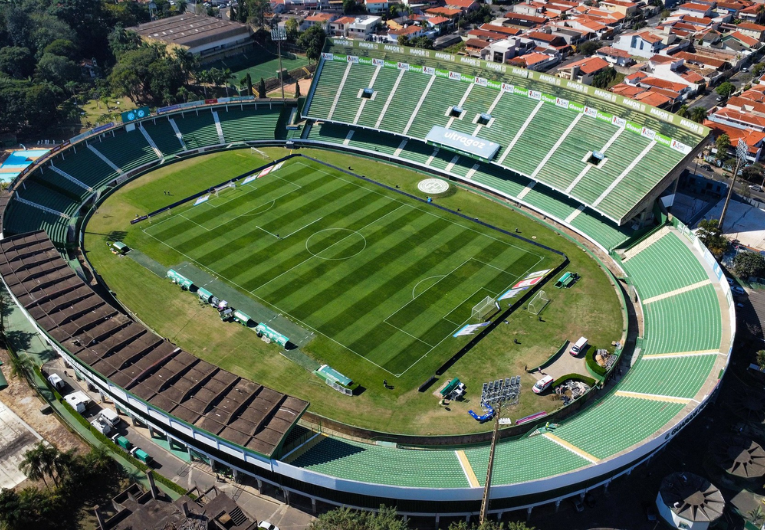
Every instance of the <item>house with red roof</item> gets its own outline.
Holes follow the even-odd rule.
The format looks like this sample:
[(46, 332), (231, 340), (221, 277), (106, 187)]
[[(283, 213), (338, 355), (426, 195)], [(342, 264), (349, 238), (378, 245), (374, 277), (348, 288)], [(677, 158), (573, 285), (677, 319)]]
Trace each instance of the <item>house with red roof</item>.
[(442, 16), (451, 20), (455, 20), (462, 15), (462, 11), (459, 9), (444, 7), (433, 7), (425, 10), (426, 15)]
[(743, 129), (731, 126), (717, 121), (713, 119), (706, 119), (703, 124), (711, 129), (714, 139), (723, 134), (729, 136), (731, 147), (728, 154), (735, 157), (735, 150), (739, 140), (743, 140), (747, 144), (749, 151), (749, 161), (756, 162), (761, 159), (763, 146), (765, 142), (765, 132), (748, 129)]
[(634, 2), (626, 0), (605, 0), (600, 2), (599, 7), (610, 12), (615, 11), (628, 16), (634, 16), (639, 10), (638, 4)]
[(555, 56), (537, 52), (532, 52), (528, 54), (510, 59), (509, 63), (512, 65), (536, 71), (545, 71), (552, 67), (560, 62), (560, 56)]
[(742, 22), (736, 26), (737, 32), (762, 42), (765, 38), (765, 26), (748, 22)]
[(607, 61), (599, 57), (588, 57), (569, 64), (564, 67), (559, 68), (558, 72), (558, 76), (565, 79), (575, 81), (587, 85), (591, 85), (594, 78), (597, 74), (611, 67)]
[(505, 18), (504, 25), (517, 26), (528, 28), (535, 28), (546, 23), (549, 18), (542, 16), (527, 15), (518, 13), (505, 13)]
[(336, 14), (324, 12), (317, 12), (305, 18), (300, 26), (301, 30), (305, 30), (312, 26), (318, 26), (325, 30), (328, 34), (330, 31), (330, 23), (340, 17)]
[(761, 132), (765, 132), (765, 117), (750, 113), (741, 112), (733, 109), (723, 108), (716, 111), (707, 117), (712, 121), (732, 127), (742, 129), (749, 129)]
[(476, 0), (445, 0), (445, 7), (453, 9), (458, 9), (462, 12), (465, 13), (476, 10), (481, 6)]
[(697, 17), (706, 17), (713, 18), (713, 6), (708, 4), (689, 2), (677, 6), (677, 13), (681, 14), (685, 14)]
[(601, 48), (596, 51), (595, 55), (605, 60), (614, 65), (618, 66), (627, 67), (632, 65), (634, 61), (628, 52), (614, 48), (609, 46)]

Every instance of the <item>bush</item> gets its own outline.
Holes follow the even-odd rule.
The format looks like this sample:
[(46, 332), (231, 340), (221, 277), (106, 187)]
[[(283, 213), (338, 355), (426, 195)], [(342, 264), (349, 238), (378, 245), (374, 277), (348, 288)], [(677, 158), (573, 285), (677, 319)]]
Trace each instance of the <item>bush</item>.
[(590, 386), (590, 387), (594, 387), (597, 383), (594, 379), (580, 374), (573, 373), (564, 375), (554, 381), (552, 385), (552, 389), (570, 380), (577, 380), (582, 382)]
[(607, 372), (605, 368), (599, 365), (595, 360), (595, 354), (597, 353), (597, 349), (591, 344), (585, 357), (587, 366), (594, 373), (601, 376), (605, 376)]

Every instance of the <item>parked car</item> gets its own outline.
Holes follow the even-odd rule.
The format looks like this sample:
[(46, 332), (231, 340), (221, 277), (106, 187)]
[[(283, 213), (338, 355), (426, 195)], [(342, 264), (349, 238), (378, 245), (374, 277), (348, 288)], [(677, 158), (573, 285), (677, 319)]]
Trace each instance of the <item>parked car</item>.
[(57, 390), (59, 390), (59, 391), (64, 389), (65, 384), (61, 377), (56, 374), (51, 374), (48, 378), (49, 383)]
[(153, 458), (141, 449), (137, 447), (132, 447), (134, 448), (130, 450), (130, 454), (147, 465), (153, 463)]
[(94, 419), (91, 424), (97, 431), (106, 436), (108, 436), (113, 430), (110, 424), (106, 421), (99, 415), (99, 416)]
[(731, 287), (731, 291), (735, 294), (742, 295), (746, 294), (746, 292), (742, 287), (735, 285)]
[(759, 185), (749, 185), (749, 189), (756, 192), (762, 192), (763, 190), (761, 186)]
[(98, 417), (101, 418), (109, 424), (112, 428), (116, 428), (119, 424), (121, 420), (116, 412), (107, 408), (103, 408), (100, 412)]
[(552, 385), (554, 380), (552, 376), (545, 375), (542, 379), (538, 380), (532, 388), (532, 390), (535, 394), (539, 394), (543, 392)]
[(266, 530), (279, 530), (279, 528), (271, 523), (267, 521), (261, 521), (259, 525), (258, 524), (258, 528)]
[(580, 337), (575, 344), (571, 347), (570, 352), (571, 355), (576, 356), (578, 355), (587, 349), (588, 340), (584, 337)]

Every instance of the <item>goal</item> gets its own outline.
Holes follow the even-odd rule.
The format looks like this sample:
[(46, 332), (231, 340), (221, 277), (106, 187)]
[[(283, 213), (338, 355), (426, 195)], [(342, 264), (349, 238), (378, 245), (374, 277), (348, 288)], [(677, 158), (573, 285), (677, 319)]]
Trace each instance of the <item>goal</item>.
[(270, 158), (266, 153), (261, 150), (254, 147), (251, 147), (251, 153), (256, 153), (263, 157), (263, 158), (268, 159)]
[(236, 189), (236, 186), (234, 182), (230, 182), (226, 184), (218, 187), (214, 189), (214, 193), (216, 198), (219, 197), (219, 194), (229, 189)]
[(491, 314), (497, 310), (497, 305), (495, 299), (488, 296), (473, 307), (472, 312), (472, 319), (476, 320), (480, 320), (484, 319), (487, 315)]
[(529, 302), (527, 309), (531, 314), (538, 315), (543, 310), (550, 301), (546, 294), (544, 290), (540, 290)]

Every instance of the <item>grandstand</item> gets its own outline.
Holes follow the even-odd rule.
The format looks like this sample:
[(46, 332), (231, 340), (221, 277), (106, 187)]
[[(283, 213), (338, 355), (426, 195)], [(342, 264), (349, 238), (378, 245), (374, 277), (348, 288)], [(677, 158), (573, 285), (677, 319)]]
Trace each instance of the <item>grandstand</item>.
[[(706, 132), (596, 95), (543, 81), (538, 74), (511, 72), (504, 76), (483, 66), (463, 67), (472, 84), (421, 73), (424, 68), (462, 70), (455, 62), (428, 55), (407, 71), (388, 65), (406, 57), (400, 49), (379, 54), (385, 65), (347, 62), (345, 57), (353, 48), (339, 43), (330, 49), (342, 62), (324, 55), (303, 112), (310, 120), (297, 144), (344, 150), (423, 168), (519, 203), (572, 228), (605, 250), (618, 248), (634, 235), (629, 221), (652, 204), (681, 161), (700, 145)], [(549, 431), (530, 423), (525, 435), (498, 443), (493, 480), (493, 510), (526, 508), (571, 496), (632, 469), (673, 437), (683, 424), (706, 406), (727, 364), (736, 330), (727, 283), (720, 280), (707, 251), (677, 222), (653, 232), (613, 258), (637, 292), (644, 322), (635, 352), (636, 360), (625, 378), (591, 398), (583, 412), (567, 417)], [(398, 505), (400, 513), (475, 513), (488, 466), (489, 450), (486, 445), (426, 449), (360, 441), (318, 434), (289, 454), (277, 449), (290, 430), (279, 429), (280, 440), (259, 451), (252, 435), (239, 430), (243, 423), (222, 425), (192, 397), (137, 381), (127, 355), (118, 367), (110, 356), (79, 347), (70, 330), (50, 315), (56, 311), (29, 298), (23, 291), (32, 288), (17, 265), (26, 259), (18, 244), (40, 244), (49, 255), (55, 250), (38, 234), (4, 241), (0, 273), (18, 302), (55, 350), (77, 365), (81, 376), (101, 388), (141, 422), (165, 421), (163, 429), (201, 454), (296, 494), (375, 509), (382, 502)], [(93, 195), (168, 159), (241, 142), (276, 142), (283, 107), (260, 104), (200, 103), (145, 119), (129, 132), (120, 127), (88, 135), (36, 164), (15, 183), (3, 215), (3, 236), (44, 230), (59, 250), (74, 243), (69, 228)], [(423, 142), (432, 125), (440, 125), (501, 144), (496, 160), (485, 160)], [(175, 359), (187, 369), (229, 378), (213, 365), (194, 363), (191, 355), (171, 349), (166, 360)], [(512, 82), (524, 95), (475, 83), (478, 75)], [(150, 337), (125, 320), (113, 337)], [(567, 101), (567, 106), (528, 97), (528, 90), (543, 91)], [(75, 325), (86, 333), (100, 324), (85, 317)], [(649, 129), (654, 139), (628, 129), (619, 120)], [(591, 106), (610, 121), (578, 112), (577, 107)], [(598, 150), (607, 160), (598, 167), (585, 157)], [(206, 438), (211, 431), (227, 450), (212, 449)], [(359, 91), (372, 87), (375, 99), (359, 99)], [(472, 123), (479, 113), (492, 116), (488, 124)], [(446, 113), (453, 105), (465, 111), (457, 118)], [(678, 150), (655, 138), (668, 138), (683, 148)], [(78, 281), (59, 267), (68, 282)], [(198, 438), (188, 435), (192, 423)]]
[[(584, 204), (621, 226), (647, 207), (672, 179), (674, 170), (701, 144), (708, 132), (705, 128), (642, 105), (639, 110), (620, 104), (622, 98), (570, 82), (561, 87), (561, 80), (523, 70), (497, 75), (498, 66), (480, 61), (471, 64), (470, 75), (462, 72), (456, 61), (432, 52), (423, 52), (425, 56), (408, 56), (397, 46), (372, 45), (361, 48), (352, 42), (340, 41), (323, 54), (317, 77), (302, 114), (311, 119), (349, 125), (359, 124), (422, 141), (435, 125), (500, 144), (495, 160), (488, 161), (528, 178)], [(385, 85), (377, 99), (387, 97), (384, 104), (360, 105), (361, 92), (384, 71)], [(482, 114), (491, 117), (485, 124), (477, 120)], [(399, 75), (391, 86), (396, 70)]]

